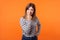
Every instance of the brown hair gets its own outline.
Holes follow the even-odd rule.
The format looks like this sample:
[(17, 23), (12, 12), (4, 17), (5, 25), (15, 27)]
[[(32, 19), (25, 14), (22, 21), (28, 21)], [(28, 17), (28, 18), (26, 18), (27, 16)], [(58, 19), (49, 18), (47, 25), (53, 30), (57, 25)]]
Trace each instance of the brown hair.
[(32, 15), (32, 19), (33, 21), (36, 17), (35, 13), (36, 13), (35, 5), (33, 3), (29, 3), (26, 7), (25, 11), (25, 15), (22, 17), (26, 19), (26, 11), (30, 8), (28, 7), (32, 7), (34, 10), (33, 14)]

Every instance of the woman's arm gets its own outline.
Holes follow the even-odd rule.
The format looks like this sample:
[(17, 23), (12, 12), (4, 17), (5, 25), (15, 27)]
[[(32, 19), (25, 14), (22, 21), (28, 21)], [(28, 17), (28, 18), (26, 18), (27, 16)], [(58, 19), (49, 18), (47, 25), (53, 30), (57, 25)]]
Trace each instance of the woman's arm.
[(40, 23), (38, 19), (37, 18), (37, 22), (38, 32), (37, 30), (36, 35), (39, 35), (40, 31), (41, 24)]

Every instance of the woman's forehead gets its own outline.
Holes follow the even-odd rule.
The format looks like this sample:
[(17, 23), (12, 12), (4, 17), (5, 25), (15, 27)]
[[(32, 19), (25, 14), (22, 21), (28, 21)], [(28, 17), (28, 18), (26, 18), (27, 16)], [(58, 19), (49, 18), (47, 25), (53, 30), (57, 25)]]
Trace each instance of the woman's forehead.
[(29, 9), (33, 9), (33, 7), (29, 7)]

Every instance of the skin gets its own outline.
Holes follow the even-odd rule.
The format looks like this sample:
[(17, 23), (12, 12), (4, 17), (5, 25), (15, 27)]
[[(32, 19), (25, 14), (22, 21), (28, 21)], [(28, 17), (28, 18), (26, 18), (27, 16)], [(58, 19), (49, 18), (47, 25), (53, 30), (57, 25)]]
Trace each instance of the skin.
[(27, 13), (27, 20), (31, 20), (32, 18), (31, 14), (32, 15), (34, 11), (35, 10), (31, 7), (29, 7), (29, 8), (26, 13)]

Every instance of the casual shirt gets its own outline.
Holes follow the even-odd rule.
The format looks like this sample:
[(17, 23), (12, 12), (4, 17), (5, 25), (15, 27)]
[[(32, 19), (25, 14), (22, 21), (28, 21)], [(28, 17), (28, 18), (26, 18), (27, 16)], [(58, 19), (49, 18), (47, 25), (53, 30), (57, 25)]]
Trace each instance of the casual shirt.
[[(38, 35), (40, 32), (40, 23), (37, 17), (34, 21), (32, 20), (27, 20), (22, 17), (20, 19), (20, 24), (22, 29), (23, 35), (25, 35), (27, 37), (32, 37)], [(36, 31), (36, 26), (38, 29), (38, 31)]]

